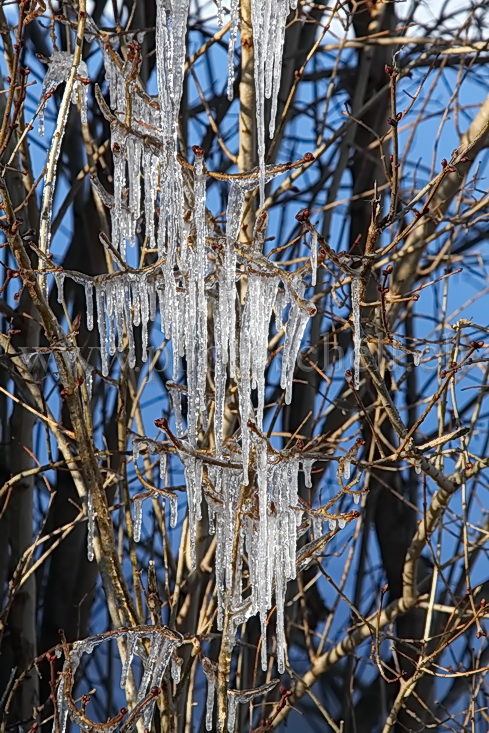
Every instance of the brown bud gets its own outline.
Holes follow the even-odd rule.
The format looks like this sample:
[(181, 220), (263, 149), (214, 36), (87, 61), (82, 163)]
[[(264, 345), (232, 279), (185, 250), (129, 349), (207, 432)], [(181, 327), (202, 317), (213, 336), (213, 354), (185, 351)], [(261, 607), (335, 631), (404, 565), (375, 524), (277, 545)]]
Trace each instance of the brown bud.
[(304, 208), (296, 214), (296, 220), (300, 222), (303, 222), (309, 219), (310, 213), (309, 209), (308, 208)]

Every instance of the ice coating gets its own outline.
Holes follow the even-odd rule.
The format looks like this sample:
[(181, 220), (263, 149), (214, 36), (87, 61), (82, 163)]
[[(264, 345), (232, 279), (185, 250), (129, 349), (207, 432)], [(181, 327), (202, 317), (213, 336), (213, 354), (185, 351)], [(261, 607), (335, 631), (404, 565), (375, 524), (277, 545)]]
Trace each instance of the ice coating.
[[(49, 61), (48, 68), (43, 81), (41, 96), (42, 101), (38, 117), (38, 128), (40, 136), (44, 136), (44, 113), (47, 100), (60, 84), (66, 82), (73, 66), (73, 56), (70, 52), (64, 51), (54, 51)], [(78, 98), (78, 92), (80, 92), (82, 122), (86, 122), (87, 108), (87, 93), (88, 71), (85, 61), (81, 60), (78, 66), (77, 73), (73, 87), (71, 101), (76, 105)]]
[[(127, 348), (129, 364), (134, 367), (138, 352), (134, 328), (141, 329), (141, 358), (144, 362), (152, 339), (151, 324), (160, 315), (162, 334), (173, 343), (173, 381), (167, 384), (172, 406), (172, 429), (178, 442), (174, 448), (183, 465), (188, 497), (191, 565), (197, 564), (197, 523), (201, 521), (203, 501), (207, 502), (211, 523), (216, 535), (216, 578), (219, 626), (226, 612), (227, 592), (231, 591), (232, 628), (252, 614), (259, 614), (263, 631), (262, 666), (267, 665), (266, 620), (272, 605), (277, 605), (277, 659), (279, 671), (285, 668), (284, 604), (287, 584), (296, 575), (296, 548), (302, 516), (298, 495), (299, 457), (274, 453), (261, 433), (266, 399), (266, 373), (270, 360), (268, 344), (272, 315), (283, 339), (281, 383), (287, 404), (291, 402), (296, 361), (314, 306), (303, 298), (306, 286), (301, 277), (281, 270), (265, 257), (266, 219), (261, 230), (256, 226), (251, 259), (240, 251), (240, 232), (245, 195), (259, 185), (263, 197), (264, 185), (287, 168), (265, 165), (265, 99), (273, 100), (270, 131), (273, 136), (286, 20), (295, 0), (252, 2), (257, 107), (259, 168), (229, 180), (225, 230), (221, 232), (214, 252), (208, 242), (215, 238), (208, 212), (206, 151), (195, 145), (185, 181), (178, 157), (177, 133), (185, 61), (188, 0), (157, 0), (156, 42), (157, 54), (157, 105), (126, 80), (127, 63), (117, 64), (114, 52), (103, 46), (110, 97), (111, 148), (114, 161), (114, 195), (93, 184), (112, 219), (111, 240), (105, 251), (117, 253), (111, 275), (80, 279), (87, 297), (87, 327), (98, 326), (103, 376), (110, 375), (112, 357)], [(228, 379), (237, 386), (241, 436), (240, 450), (229, 459), (224, 430)], [(128, 248), (136, 243), (143, 218), (148, 246), (158, 252), (159, 266), (134, 269), (124, 265)], [(157, 673), (168, 663), (168, 645), (153, 638), (139, 693), (144, 697)], [(218, 4), (219, 22), (230, 9), (229, 90), (234, 86), (234, 50), (239, 18), (239, 0)], [(200, 436), (207, 430), (210, 385), (214, 389), (215, 405), (212, 428), (215, 448), (212, 457), (224, 460), (222, 465), (210, 465), (200, 453)], [(134, 498), (134, 540), (141, 539), (144, 498), (159, 496), (150, 490)], [(249, 603), (242, 596), (242, 554), (247, 553), (252, 597)], [(242, 488), (253, 474), (258, 502), (242, 505)], [(317, 268), (317, 235), (310, 239), (312, 282)], [(139, 643), (133, 636), (128, 642), (126, 677)], [(302, 461), (305, 485), (312, 487), (312, 459)], [(175, 526), (178, 516), (178, 497), (169, 495), (171, 525)], [(125, 124), (126, 95), (131, 94), (132, 119), (130, 131)], [(241, 512), (242, 524), (238, 540), (238, 557), (233, 559), (237, 515)], [(213, 682), (208, 681), (208, 721), (212, 719)], [(167, 477), (166, 453), (159, 453), (161, 480)], [(246, 279), (246, 295), (240, 301), (236, 279)], [(179, 382), (181, 357), (186, 359), (185, 382)], [(70, 273), (57, 275), (61, 298), (63, 281)], [(214, 495), (209, 497), (204, 478), (213, 484)], [(136, 461), (142, 441), (134, 442), (134, 457)], [(188, 199), (191, 203), (191, 214), (184, 219)], [(182, 397), (187, 410), (182, 415)]]

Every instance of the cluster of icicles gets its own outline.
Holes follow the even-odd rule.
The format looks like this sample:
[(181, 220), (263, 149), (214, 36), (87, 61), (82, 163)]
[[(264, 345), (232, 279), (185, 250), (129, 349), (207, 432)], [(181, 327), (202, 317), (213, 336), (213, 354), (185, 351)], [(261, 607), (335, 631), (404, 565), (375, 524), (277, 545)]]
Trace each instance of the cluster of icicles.
[[(73, 643), (70, 650), (65, 649), (65, 660), (56, 695), (58, 722), (61, 733), (66, 731), (68, 719), (82, 730), (97, 733), (111, 733), (118, 728), (123, 733), (130, 733), (141, 718), (144, 730), (149, 730), (157, 696), (169, 663), (173, 680), (179, 684), (182, 661), (176, 651), (183, 641), (183, 637), (165, 626), (160, 627), (142, 627), (131, 629), (121, 629), (106, 635), (95, 636)], [(125, 638), (126, 655), (122, 670), (120, 682), (121, 688), (125, 688), (129, 675), (132, 675), (132, 667), (135, 656), (140, 658), (143, 670), (133, 709), (125, 718), (127, 711), (123, 710), (111, 720), (102, 724), (98, 724), (92, 721), (75, 705), (72, 696), (76, 673), (84, 654), (91, 654), (96, 647), (109, 639)], [(149, 641), (149, 652), (145, 648), (144, 640)]]
[[(285, 669), (284, 605), (287, 582), (296, 576), (296, 540), (306, 528), (298, 496), (299, 471), (304, 470), (306, 485), (311, 485), (311, 460), (301, 461), (296, 455), (272, 452), (262, 435), (269, 328), (273, 316), (277, 332), (284, 332), (281, 379), (287, 405), (291, 402), (294, 366), (309, 318), (316, 312), (313, 304), (304, 299), (305, 285), (300, 276), (284, 272), (262, 255), (266, 226), (264, 213), (254, 234), (252, 247), (244, 254), (238, 244), (245, 193), (259, 186), (263, 202), (264, 186), (278, 171), (264, 166), (264, 99), (272, 97), (272, 135), (286, 20), (289, 9), (297, 6), (297, 0), (252, 1), (252, 16), (255, 44), (259, 169), (246, 176), (232, 178), (229, 189), (225, 230), (210, 255), (207, 221), (204, 151), (195, 147), (193, 181), (184, 180), (177, 154), (177, 125), (184, 78), (185, 44), (189, 0), (157, 0), (156, 40), (158, 83), (158, 99), (149, 98), (135, 83), (134, 54), (124, 63), (108, 44), (100, 40), (110, 92), (110, 108), (102, 109), (110, 124), (114, 171), (114, 192), (111, 196), (96, 179), (92, 182), (103, 203), (111, 210), (112, 241), (101, 240), (111, 250), (116, 268), (111, 274), (92, 277), (62, 270), (56, 273), (59, 301), (63, 299), (63, 281), (68, 276), (85, 287), (88, 329), (93, 328), (95, 299), (103, 375), (110, 373), (109, 357), (127, 348), (130, 367), (137, 361), (133, 327), (141, 325), (143, 362), (147, 358), (148, 324), (160, 317), (161, 330), (173, 345), (173, 378), (177, 380), (181, 357), (186, 359), (187, 426), (184, 433), (180, 401), (181, 391), (174, 383), (169, 388), (176, 425), (177, 451), (184, 467), (188, 498), (191, 559), (196, 562), (196, 523), (202, 518), (203, 470), (213, 490), (205, 490), (211, 532), (216, 534), (216, 582), (218, 598), (218, 624), (221, 629), (226, 605), (233, 639), (238, 625), (258, 612), (262, 628), (262, 667), (267, 668), (266, 619), (275, 598), (277, 610), (277, 663), (280, 673)], [(127, 632), (128, 659), (123, 670), (124, 683), (134, 654), (140, 649), (145, 668), (137, 699), (141, 702), (151, 686), (158, 685), (179, 639), (144, 632), (151, 641), (150, 654), (145, 656), (140, 635)], [(227, 377), (238, 384), (241, 437), (241, 453), (229, 453), (223, 434)], [(207, 465), (198, 451), (198, 432), (208, 428), (206, 377), (212, 365), (214, 380), (214, 465)], [(125, 265), (127, 247), (135, 244), (143, 216), (148, 247), (158, 253), (158, 263), (138, 270)], [(239, 0), (231, 0), (230, 57), (232, 61), (239, 14)], [(67, 696), (61, 683), (58, 702), (63, 733), (68, 713), (74, 722), (84, 727), (65, 703)], [(98, 642), (88, 640), (74, 645), (68, 665), (77, 666), (83, 652), (89, 652)], [(94, 556), (93, 546), (95, 526), (92, 499), (88, 496), (89, 558)], [(239, 308), (236, 285), (237, 273), (248, 275), (245, 304)], [(237, 702), (244, 701), (249, 691), (230, 691), (233, 703), (227, 726), (231, 732)], [(214, 684), (209, 665), (207, 730), (211, 730)], [(142, 523), (142, 499), (135, 500), (135, 540), (140, 538)], [(134, 444), (135, 461), (143, 442), (150, 452), (160, 452), (156, 442), (142, 438)], [(311, 237), (312, 283), (317, 265), (317, 238)], [(241, 559), (245, 551), (248, 558), (249, 588), (244, 587)], [(214, 355), (209, 355), (208, 315), (212, 314)], [(177, 522), (177, 504), (170, 492), (166, 492), (171, 504), (172, 526)], [(246, 491), (251, 463), (256, 487)], [(144, 708), (144, 727), (148, 727), (153, 705)], [(87, 31), (101, 37), (87, 17)], [(251, 390), (257, 390), (258, 406), (253, 408)], [(230, 62), (229, 90), (233, 87), (233, 66)], [(161, 476), (166, 474), (165, 458), (161, 456)], [(129, 104), (131, 111), (130, 128), (125, 116)], [(237, 536), (239, 544), (237, 552), (232, 549)], [(193, 217), (183, 216), (191, 208)]]
[[(298, 0), (251, 0), (251, 19), (253, 34), (255, 88), (256, 105), (258, 157), (260, 172), (260, 202), (264, 202), (265, 172), (265, 99), (271, 100), (269, 131), (270, 139), (274, 136), (277, 112), (277, 105), (281, 74), (286, 22), (290, 11), (298, 8)], [(239, 21), (240, 0), (231, 0), (230, 19), (230, 37), (228, 49), (228, 99), (232, 101), (234, 93), (234, 53)], [(218, 22), (222, 26), (224, 22), (224, 0), (217, 0), (218, 12)]]
[[(169, 666), (171, 678), (176, 684), (180, 684), (183, 661), (177, 652), (183, 641), (182, 635), (171, 630), (166, 626), (143, 626), (130, 629), (121, 629), (75, 642), (69, 648), (64, 644), (65, 659), (56, 694), (57, 714), (60, 732), (65, 733), (69, 720), (82, 730), (91, 733), (113, 733), (117, 728), (122, 733), (132, 733), (140, 720), (144, 730), (150, 730), (155, 704), (166, 672)], [(79, 710), (73, 699), (73, 689), (77, 671), (84, 655), (91, 655), (94, 649), (103, 643), (124, 638), (126, 650), (120, 678), (120, 687), (124, 690), (130, 676), (132, 678), (135, 659), (139, 658), (142, 669), (141, 680), (137, 689), (133, 709), (129, 712), (124, 708), (115, 716), (102, 723), (93, 722), (87, 714), (86, 705), (89, 700), (85, 699), (85, 709)], [(280, 680), (274, 679), (260, 686), (244, 690), (228, 689), (228, 714), (227, 727), (228, 733), (233, 733), (238, 703), (246, 704), (258, 697), (265, 695), (277, 685)], [(207, 680), (206, 729), (212, 731), (214, 702), (217, 679), (217, 664), (201, 654), (202, 667)], [(148, 651), (145, 642), (150, 646)]]

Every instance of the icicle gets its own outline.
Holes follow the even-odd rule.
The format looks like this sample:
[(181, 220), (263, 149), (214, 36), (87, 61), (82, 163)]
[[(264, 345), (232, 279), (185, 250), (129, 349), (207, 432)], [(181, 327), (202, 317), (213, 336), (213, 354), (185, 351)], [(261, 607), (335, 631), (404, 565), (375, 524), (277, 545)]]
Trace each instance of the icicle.
[(167, 456), (166, 452), (162, 452), (160, 455), (159, 462), (159, 467), (160, 479), (164, 481), (166, 480), (167, 468)]
[[(65, 697), (64, 690), (64, 681), (62, 677), (58, 683), (57, 696), (57, 701), (59, 729), (60, 733), (66, 733), (68, 718), (68, 703)], [(56, 726), (53, 726), (53, 730), (57, 730)]]
[[(149, 654), (144, 663), (144, 672), (137, 695), (136, 705), (140, 704), (146, 695), (149, 688), (161, 687), (164, 674), (176, 647), (180, 645), (182, 641), (181, 635), (167, 629), (164, 634), (158, 630), (151, 634), (151, 642)], [(145, 708), (143, 714), (143, 728), (149, 730), (155, 703), (155, 701), (148, 704)]]
[(272, 680), (258, 687), (247, 689), (241, 691), (232, 689), (228, 691), (228, 731), (232, 733), (234, 732), (236, 712), (238, 703), (244, 704), (248, 704), (256, 698), (267, 694), (276, 687), (280, 680), (278, 679), (272, 679)]
[(217, 458), (222, 456), (223, 434), (223, 428), (225, 404), (226, 378), (225, 366), (223, 365), (222, 350), (222, 328), (219, 314), (214, 313), (214, 337), (216, 352), (214, 366), (215, 401), (214, 424), (215, 448)]
[(112, 130), (111, 146), (113, 155), (114, 171), (113, 175), (114, 185), (114, 205), (111, 212), (113, 245), (120, 252), (122, 259), (125, 259), (125, 253), (126, 247), (124, 227), (123, 199), (126, 177), (126, 169), (125, 148), (126, 138), (117, 125)]
[(157, 0), (156, 6), (157, 12), (156, 24), (157, 74), (160, 115), (159, 127), (165, 144), (160, 157), (161, 180), (160, 185), (161, 195), (160, 210), (167, 215), (160, 217), (158, 233), (158, 248), (160, 257), (165, 256), (166, 242), (170, 243), (165, 265), (168, 275), (172, 272), (174, 264), (174, 249), (177, 242), (182, 242), (184, 202), (182, 176), (180, 166), (176, 161), (178, 121), (185, 69), (186, 35), (189, 0), (179, 0), (170, 4), (165, 0)]
[(285, 401), (287, 405), (290, 404), (292, 397), (292, 383), (295, 364), (301, 344), (302, 338), (310, 316), (314, 314), (316, 310), (315, 306), (310, 302), (302, 300), (302, 296), (304, 291), (304, 284), (301, 282), (297, 290), (296, 294), (298, 301), (294, 299), (290, 310), (286, 328), (286, 335), (282, 360), (281, 388), (286, 390)]
[(338, 520), (338, 526), (340, 530), (345, 528), (344, 527), (346, 526), (346, 522), (345, 518), (341, 517), (339, 517)]
[[(108, 337), (108, 352), (111, 357), (116, 353), (116, 327), (115, 323), (120, 315), (120, 310), (116, 308), (114, 296), (119, 299), (119, 290), (113, 291), (113, 281), (108, 280), (105, 285), (105, 293), (107, 309)], [(120, 333), (122, 330), (122, 323), (120, 318), (119, 321)]]
[(202, 659), (202, 668), (207, 680), (206, 716), (206, 730), (211, 731), (212, 727), (213, 714), (216, 680), (217, 682), (217, 664), (207, 657), (203, 656)]
[(126, 655), (121, 674), (120, 686), (123, 690), (125, 688), (129, 671), (131, 667), (135, 652), (138, 640), (138, 633), (129, 631), (126, 637)]
[(258, 429), (262, 430), (262, 423), (264, 407), (265, 389), (265, 377), (268, 353), (267, 354), (268, 341), (269, 321), (278, 283), (277, 278), (250, 277), (246, 304), (251, 306), (245, 309), (245, 314), (243, 319), (244, 327), (249, 331), (251, 364), (252, 388), (258, 391), (258, 405), (256, 413), (256, 422)]
[[(67, 81), (73, 66), (73, 55), (66, 51), (55, 51), (51, 57), (47, 71), (44, 78), (41, 93), (42, 105), (38, 114), (39, 135), (44, 136), (44, 112), (47, 99), (47, 95), (51, 96), (55, 89), (62, 83)], [(82, 122), (86, 122), (86, 112), (87, 90), (86, 85), (80, 82), (79, 78), (88, 79), (88, 70), (85, 62), (81, 60), (78, 67), (72, 94), (71, 101), (76, 104), (78, 88), (81, 92), (82, 104)]]
[(142, 509), (143, 499), (135, 498), (134, 501), (134, 542), (139, 542), (140, 541), (142, 525)]
[(182, 659), (175, 654), (173, 654), (171, 661), (171, 676), (176, 685), (178, 685), (181, 679), (181, 672), (183, 663), (183, 659)]
[(145, 216), (146, 231), (147, 235), (149, 248), (153, 249), (155, 246), (155, 199), (154, 170), (155, 164), (157, 159), (153, 157), (152, 153), (146, 146), (143, 152), (142, 165), (144, 180), (144, 194)]
[(228, 198), (226, 214), (226, 244), (223, 265), (220, 275), (219, 284), (219, 309), (222, 337), (222, 346), (221, 355), (223, 364), (227, 363), (227, 354), (229, 348), (229, 368), (231, 377), (235, 377), (236, 363), (236, 313), (235, 309), (236, 297), (236, 289), (235, 285), (236, 275), (236, 255), (235, 246), (240, 230), (244, 195), (238, 184), (233, 182), (230, 187)]
[(422, 354), (422, 352), (413, 352), (413, 362), (415, 367), (417, 367), (420, 365)]
[[(165, 639), (161, 637), (158, 632), (154, 632), (151, 636), (150, 646), (150, 650), (147, 658), (144, 662), (144, 673), (140, 684), (136, 701), (136, 705), (140, 705), (147, 693), (149, 685), (154, 686), (153, 681), (156, 675), (158, 665), (158, 661), (165, 646)], [(155, 700), (145, 705), (143, 713), (143, 729), (149, 729), (153, 713)]]
[[(284, 626), (285, 622), (284, 617), (285, 595), (285, 586), (282, 568), (278, 564), (276, 575), (275, 591), (277, 614), (277, 627), (276, 631), (277, 643), (277, 666), (279, 674), (283, 674), (285, 670), (285, 637)], [(281, 538), (283, 542), (285, 538)]]
[(335, 519), (328, 519), (328, 522), (330, 531), (335, 531), (336, 529), (336, 524), (337, 524)]
[(178, 518), (178, 498), (175, 493), (170, 500), (170, 527), (175, 528), (177, 524)]
[(93, 328), (93, 282), (87, 279), (84, 284), (85, 290), (86, 309), (87, 329), (92, 332)]
[(304, 475), (305, 487), (310, 489), (312, 486), (312, 478), (311, 474), (312, 468), (314, 461), (314, 459), (307, 459), (302, 461)]
[(202, 462), (193, 456), (186, 453), (180, 452), (179, 454), (184, 466), (185, 479), (187, 487), (188, 497), (189, 519), (190, 546), (191, 566), (195, 569), (196, 561), (196, 523), (201, 520), (202, 516), (201, 504), (202, 500)]
[(217, 0), (217, 20), (219, 28), (222, 28), (224, 22), (223, 18), (223, 14), (224, 10), (223, 7), (222, 0)]
[(128, 180), (129, 186), (129, 196), (128, 205), (132, 220), (130, 244), (133, 246), (136, 239), (134, 235), (140, 214), (141, 180), (142, 143), (138, 138), (130, 136), (127, 141)]
[(183, 424), (181, 406), (181, 391), (178, 385), (172, 382), (167, 382), (166, 386), (169, 391), (170, 395), (172, 409), (175, 419), (177, 437), (181, 437), (183, 434)]
[(87, 545), (87, 557), (90, 563), (94, 558), (94, 545), (95, 519), (95, 515), (91, 490), (89, 489), (87, 492), (87, 512), (88, 522)]
[(323, 522), (322, 517), (318, 514), (314, 514), (312, 517), (312, 535), (313, 540), (317, 540), (322, 536)]
[(267, 609), (271, 576), (271, 568), (267, 560), (267, 549), (270, 549), (269, 542), (269, 531), (268, 520), (269, 500), (267, 478), (267, 445), (263, 440), (256, 446), (257, 458), (257, 472), (259, 515), (259, 538), (258, 555), (256, 559), (259, 575), (258, 602), (260, 613), (262, 636), (262, 645), (261, 656), (262, 668), (265, 672), (268, 665), (266, 635)]
[(236, 717), (238, 701), (237, 697), (234, 695), (230, 695), (228, 690), (228, 712), (227, 729), (228, 733), (234, 733)]
[(144, 276), (140, 281), (140, 297), (141, 319), (142, 330), (141, 341), (141, 357), (143, 362), (147, 362), (148, 338), (148, 324), (150, 316), (149, 307), (149, 299), (148, 282)]
[(206, 715), (206, 731), (212, 731), (213, 727), (213, 715), (215, 692), (215, 681), (208, 678), (207, 683)]
[(108, 376), (107, 342), (106, 323), (105, 298), (105, 287), (104, 283), (100, 283), (95, 287), (96, 296), (97, 316), (98, 332), (100, 340), (101, 353), (102, 371), (103, 376)]
[(138, 276), (134, 278), (131, 278), (129, 283), (132, 297), (132, 325), (137, 328), (141, 322), (141, 280)]
[(360, 278), (356, 276), (352, 276), (351, 283), (351, 294), (352, 310), (353, 324), (354, 356), (354, 388), (358, 390), (360, 385), (361, 344), (362, 346), (360, 307), (360, 298), (361, 282)]
[(360, 501), (360, 492), (356, 492), (358, 493), (353, 494), (353, 498), (355, 505), (358, 505)]
[(84, 361), (83, 364), (84, 374), (84, 378), (87, 395), (87, 400), (90, 405), (92, 397), (93, 379), (93, 374), (94, 370), (88, 363)]
[(274, 305), (275, 323), (276, 328), (277, 332), (281, 331), (283, 327), (283, 311), (287, 304), (288, 300), (284, 289), (281, 286), (277, 291)]
[(122, 328), (122, 324), (125, 322), (128, 340), (128, 349), (129, 355), (128, 362), (131, 369), (135, 368), (136, 360), (136, 348), (134, 338), (134, 331), (131, 325), (131, 303), (129, 283), (125, 280), (124, 284), (123, 299), (120, 321), (121, 320), (121, 330), (119, 333), (119, 350), (121, 351), (124, 345), (122, 338), (123, 331)]
[(140, 455), (140, 448), (143, 441), (137, 439), (133, 439), (132, 447), (133, 461), (135, 463), (137, 463), (137, 461)]
[(151, 682), (151, 687), (160, 686), (164, 674), (173, 654), (174, 642), (169, 638), (164, 638), (161, 647), (161, 649), (156, 662)]
[[(281, 77), (283, 48), (284, 42), (286, 21), (288, 13), (287, 3), (284, 1), (277, 6), (272, 12), (272, 17), (271, 38), (273, 49), (273, 64), (268, 64), (268, 81), (266, 89), (266, 97), (272, 100), (270, 117), (269, 132), (270, 139), (274, 137), (277, 112), (277, 106)], [(292, 8), (294, 3), (290, 1), (290, 7)]]
[(269, 133), (271, 138), (274, 135), (278, 93), (279, 89), (286, 19), (290, 8), (296, 6), (296, 0), (284, 0), (278, 3), (261, 0), (252, 0), (251, 7), (253, 34), (255, 79), (256, 112), (259, 166), (260, 170), (260, 207), (264, 202), (265, 172), (265, 98), (272, 98), (272, 106)]
[(317, 275), (318, 253), (317, 243), (318, 239), (318, 235), (315, 229), (311, 232), (310, 243), (310, 248), (311, 252), (310, 256), (311, 270), (311, 285), (314, 286), (316, 285)]
[[(112, 209), (114, 205), (114, 197), (108, 193), (102, 184), (99, 180), (95, 175), (91, 175), (90, 178), (93, 187), (99, 196), (102, 202), (107, 208)], [(106, 245), (105, 238), (99, 234), (100, 240), (104, 246)]]
[[(81, 121), (82, 125), (86, 125), (88, 121), (88, 114), (87, 116), (88, 108), (87, 102), (88, 98), (88, 86), (84, 83), (80, 82), (76, 85), (75, 83), (74, 92), (72, 95), (72, 103), (77, 104), (77, 92), (80, 91), (80, 104), (81, 108), (80, 111)], [(78, 69), (78, 76), (81, 77), (82, 76), (81, 71), (81, 64), (85, 62), (80, 62), (80, 65)], [(85, 71), (87, 68), (85, 64)]]
[(253, 36), (255, 91), (256, 121), (259, 170), (259, 188), (260, 192), (259, 205), (263, 207), (265, 199), (265, 85), (265, 64), (267, 60), (268, 44), (268, 27), (271, 8), (271, 3), (260, 0), (251, 0)]
[(421, 462), (420, 460), (416, 460), (414, 464), (414, 466), (416, 474), (420, 475), (422, 472)]
[(57, 302), (62, 305), (64, 298), (64, 281), (66, 275), (64, 271), (55, 272), (55, 278), (57, 286)]
[(238, 28), (240, 0), (231, 0), (231, 24), (228, 51), (228, 77), (227, 96), (229, 101), (232, 101), (234, 94), (234, 82), (235, 78), (234, 63), (234, 54)]
[(345, 459), (343, 463), (343, 475), (344, 479), (348, 481), (350, 478), (351, 468), (351, 464), (350, 460), (346, 459)]
[(156, 318), (157, 302), (155, 281), (148, 279), (147, 283), (149, 304), (149, 318), (151, 322), (155, 322)]
[(196, 310), (193, 311), (195, 318), (191, 336), (192, 342), (195, 346), (196, 370), (196, 383), (198, 394), (200, 412), (204, 430), (206, 430), (206, 388), (207, 366), (207, 309), (205, 291), (206, 257), (206, 176), (204, 168), (204, 150), (198, 146), (194, 146), (193, 151), (195, 155), (194, 178), (194, 220), (196, 235), (195, 253), (190, 259), (191, 275), (194, 279), (196, 290)]

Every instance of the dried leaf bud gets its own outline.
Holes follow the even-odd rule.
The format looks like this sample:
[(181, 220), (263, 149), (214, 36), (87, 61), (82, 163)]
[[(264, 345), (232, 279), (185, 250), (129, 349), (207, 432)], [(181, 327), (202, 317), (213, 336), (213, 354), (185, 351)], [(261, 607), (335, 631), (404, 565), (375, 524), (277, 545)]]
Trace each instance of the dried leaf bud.
[(296, 214), (296, 220), (300, 222), (303, 222), (309, 219), (310, 213), (309, 209), (308, 208), (304, 208)]

